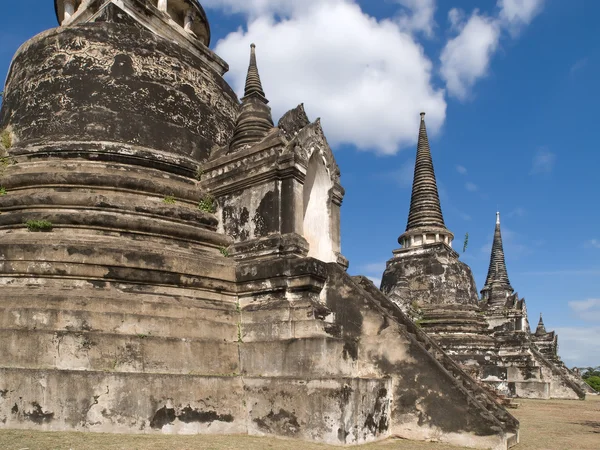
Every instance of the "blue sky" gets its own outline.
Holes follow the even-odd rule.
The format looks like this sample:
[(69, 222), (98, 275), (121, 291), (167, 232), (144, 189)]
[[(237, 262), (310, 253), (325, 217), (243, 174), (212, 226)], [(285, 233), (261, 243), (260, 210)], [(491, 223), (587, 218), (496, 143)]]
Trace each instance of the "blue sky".
[[(342, 210), (342, 251), (351, 261), (350, 273), (379, 278), (406, 225), (420, 109), (425, 110), (446, 225), (456, 235), (455, 248), (462, 250), (463, 235), (469, 232), (469, 247), (460, 257), (472, 267), (479, 290), (485, 278), (497, 208), (501, 212), (508, 272), (513, 286), (526, 300), (533, 328), (542, 310), (547, 328), (559, 331), (560, 354), (569, 365), (600, 365), (600, 156), (596, 135), (600, 89), (600, 45), (595, 22), (600, 13), (600, 2), (589, 0), (560, 1), (526, 0), (475, 1), (395, 0), (308, 0), (299, 3), (286, 0), (209, 0), (204, 2), (213, 31), (212, 47), (232, 66), (227, 79), (239, 93), (247, 65), (249, 42), (256, 41), (263, 84), (276, 117), (302, 101), (312, 119), (320, 116), (338, 161), (347, 193)], [(52, 0), (34, 0), (27, 2), (12, 2), (0, 18), (0, 75), (3, 79), (15, 50), (29, 37), (56, 25)]]

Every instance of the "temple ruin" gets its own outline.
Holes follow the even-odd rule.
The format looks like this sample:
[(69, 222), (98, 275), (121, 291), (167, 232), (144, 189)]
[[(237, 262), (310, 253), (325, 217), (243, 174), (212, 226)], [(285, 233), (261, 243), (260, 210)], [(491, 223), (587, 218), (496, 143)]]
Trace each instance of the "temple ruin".
[(260, 78), (256, 47), (252, 45), (245, 93), (240, 101), (224, 79), (228, 64), (210, 49), (210, 25), (197, 0), (54, 0), (60, 27), (41, 33), (22, 45), (11, 62), (1, 111), (0, 234), (0, 428), (131, 433), (200, 433), (270, 435), (342, 445), (358, 444), (395, 436), (417, 440), (434, 440), (477, 448), (506, 449), (518, 442), (519, 425), (496, 394), (575, 398), (583, 396), (557, 361), (555, 335), (540, 331), (531, 336), (523, 301), (513, 294), (497, 246), (481, 303), (470, 271), (451, 247), (453, 235), (444, 225), (425, 125), (422, 116), (409, 223), (384, 277), (381, 291), (365, 278), (347, 275), (348, 261), (341, 253), (340, 210), (344, 196), (339, 170), (319, 120), (310, 121), (301, 105), (290, 110), (275, 125)]
[(501, 232), (500, 213), (497, 214), (488, 274), (479, 299), (470, 267), (460, 261), (457, 252), (452, 249), (453, 234), (445, 227), (423, 112), (421, 119), (410, 209), (406, 231), (397, 239), (402, 247), (394, 252), (394, 256), (388, 263), (382, 279), (381, 290), (394, 302), (452, 357), (465, 371), (503, 397), (584, 399), (587, 389), (583, 381), (567, 369), (558, 356), (555, 333), (548, 334), (539, 328), (533, 336), (530, 331), (525, 300), (518, 297), (510, 283), (506, 266)]

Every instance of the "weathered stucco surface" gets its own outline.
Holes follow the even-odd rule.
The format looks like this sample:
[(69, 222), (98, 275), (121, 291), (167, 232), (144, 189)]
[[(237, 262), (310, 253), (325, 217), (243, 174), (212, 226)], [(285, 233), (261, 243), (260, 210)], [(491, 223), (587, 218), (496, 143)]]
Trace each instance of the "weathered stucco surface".
[[(235, 433), (266, 434), (347, 445), (377, 440), (396, 435), (412, 439), (430, 439), (482, 448), (504, 449), (518, 441), (518, 422), (402, 312), (401, 308), (364, 279), (348, 276), (340, 242), (340, 208), (344, 194), (338, 168), (319, 122), (310, 123), (301, 106), (292, 110), (259, 141), (233, 149), (229, 146), (241, 105), (217, 69), (224, 64), (200, 43), (183, 39), (167, 40), (171, 20), (143, 0), (91, 1), (68, 26), (42, 33), (20, 48), (9, 73), (0, 124), (11, 133), (11, 145), (5, 149), (0, 180), (7, 194), (0, 196), (0, 355), (0, 427), (135, 433)], [(306, 223), (317, 217), (326, 217), (323, 233)], [(465, 276), (449, 269), (448, 277)]]

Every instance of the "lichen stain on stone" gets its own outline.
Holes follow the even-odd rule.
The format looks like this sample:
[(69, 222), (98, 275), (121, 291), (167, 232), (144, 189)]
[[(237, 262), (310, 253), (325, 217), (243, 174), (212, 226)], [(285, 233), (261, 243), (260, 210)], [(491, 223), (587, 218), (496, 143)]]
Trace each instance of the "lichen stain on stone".
[(253, 219), (255, 226), (254, 237), (264, 237), (273, 232), (277, 232), (277, 223), (278, 215), (276, 211), (274, 210), (277, 199), (276, 193), (273, 191), (268, 191), (261, 201), (259, 206), (257, 209)]
[(356, 361), (358, 358), (358, 345), (356, 341), (347, 341), (344, 343), (343, 352), (343, 356), (344, 360), (346, 360), (350, 357), (352, 360)]
[(271, 410), (268, 415), (262, 418), (257, 418), (253, 419), (260, 429), (266, 432), (272, 432), (282, 434), (289, 437), (292, 437), (296, 435), (300, 432), (300, 426), (296, 417), (293, 413), (280, 409), (278, 413), (275, 413)]
[(388, 430), (389, 424), (387, 393), (387, 389), (382, 388), (378, 391), (373, 411), (374, 412), (368, 414), (365, 422), (364, 427), (370, 431), (373, 436), (384, 433)]
[(210, 423), (216, 421), (231, 423), (234, 419), (231, 414), (220, 415), (215, 411), (203, 411), (196, 409), (192, 409), (189, 405), (181, 410), (181, 413), (177, 417), (179, 420), (185, 423), (199, 422), (200, 423)]
[(194, 409), (189, 405), (179, 411), (179, 413), (173, 408), (164, 407), (159, 409), (150, 420), (150, 426), (155, 429), (161, 429), (166, 425), (174, 423), (176, 419), (184, 423), (211, 423), (217, 421), (231, 423), (234, 421), (234, 417), (230, 414), (218, 414), (215, 410), (203, 411), (199, 409)]
[(44, 412), (41, 407), (36, 401), (32, 403), (33, 410), (30, 412), (25, 412), (24, 415), (25, 418), (39, 425), (50, 422), (54, 417), (54, 412)]
[(151, 419), (150, 422), (150, 426), (155, 429), (161, 429), (166, 425), (174, 423), (176, 417), (174, 408), (168, 408), (165, 406), (157, 411)]
[(131, 76), (134, 74), (133, 63), (131, 57), (127, 55), (123, 54), (115, 55), (114, 62), (111, 68), (111, 75), (115, 77), (126, 76)]

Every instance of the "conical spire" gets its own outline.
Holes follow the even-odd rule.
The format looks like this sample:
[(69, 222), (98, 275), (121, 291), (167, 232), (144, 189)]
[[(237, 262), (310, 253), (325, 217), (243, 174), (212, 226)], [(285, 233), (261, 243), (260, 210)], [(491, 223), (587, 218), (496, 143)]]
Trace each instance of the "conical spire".
[(244, 98), (254, 94), (258, 95), (265, 99), (265, 103), (267, 103), (260, 78), (257, 65), (256, 52), (256, 48), (255, 44), (251, 44), (251, 54), (249, 67), (246, 80)]
[(435, 244), (444, 244), (451, 247), (454, 236), (446, 227), (443, 218), (427, 133), (425, 122), (425, 113), (421, 113), (419, 134), (410, 208), (406, 231), (397, 239), (401, 246), (406, 249)]
[(493, 242), (488, 272), (485, 284), (482, 290), (482, 297), (487, 300), (491, 289), (495, 291), (494, 297), (505, 298), (508, 294), (512, 294), (514, 290), (511, 285), (508, 277), (503, 246), (500, 222), (500, 213), (496, 212), (496, 222)]
[(421, 113), (421, 118), (417, 149), (417, 154), (414, 175), (410, 209), (406, 231), (408, 231), (418, 228), (434, 227), (439, 228), (446, 228), (442, 213), (436, 181), (427, 133), (424, 117), (426, 113)]
[(232, 139), (230, 143), (230, 153), (246, 146), (250, 146), (259, 142), (269, 133), (274, 126), (268, 101), (263, 90), (258, 70), (256, 56), (256, 46), (252, 43), (250, 62), (246, 82), (244, 95), (240, 109), (240, 113), (237, 120)]
[(541, 313), (540, 312), (540, 317), (535, 334), (539, 336), (540, 335), (542, 335), (547, 334)]

